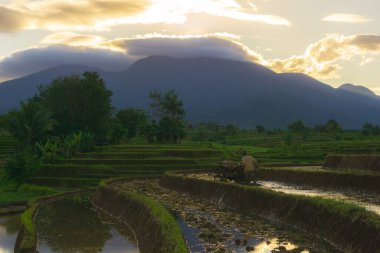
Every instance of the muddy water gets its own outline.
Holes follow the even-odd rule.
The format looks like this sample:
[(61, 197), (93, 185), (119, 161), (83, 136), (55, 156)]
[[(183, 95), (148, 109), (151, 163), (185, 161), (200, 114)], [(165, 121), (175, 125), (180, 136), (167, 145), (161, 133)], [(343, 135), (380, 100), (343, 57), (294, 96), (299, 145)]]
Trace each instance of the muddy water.
[(0, 253), (9, 253), (13, 252), (20, 224), (20, 215), (16, 214), (18, 215), (0, 216)]
[(220, 253), (225, 252), (248, 253), (246, 252), (257, 253), (287, 252), (298, 253), (335, 253), (340, 252), (325, 242), (316, 238), (304, 234), (292, 228), (275, 224), (261, 218), (249, 216), (250, 217), (243, 216), (231, 211), (220, 209), (212, 203), (170, 190), (160, 187), (157, 180), (136, 180), (131, 182), (119, 183), (114, 186), (127, 191), (133, 191), (143, 193), (161, 202), (178, 217), (178, 221), (191, 252), (215, 252)]
[(139, 251), (135, 242), (132, 232), (118, 226), (112, 221), (110, 217), (103, 214), (93, 208), (89, 200), (89, 196), (77, 195), (79, 196), (72, 197), (47, 204), (41, 207), (37, 215), (36, 222), (38, 237), (38, 251), (45, 253), (112, 253), (138, 253)]
[[(291, 194), (301, 195), (315, 197), (315, 196), (343, 201), (355, 204), (375, 213), (380, 215), (380, 195), (376, 194), (371, 194), (366, 192), (348, 191), (337, 191), (326, 189), (321, 189), (313, 188), (305, 186), (292, 185), (278, 182), (270, 181), (257, 181), (262, 187), (276, 191)], [(212, 174), (194, 174), (189, 176), (205, 180), (214, 180)], [(307, 167), (310, 169), (315, 169), (318, 167)]]
[(372, 194), (356, 192), (338, 192), (334, 191), (311, 188), (301, 186), (293, 185), (270, 181), (259, 181), (258, 183), (263, 187), (269, 189), (280, 192), (291, 194), (301, 195), (308, 196), (316, 196), (325, 198), (329, 199), (333, 199), (347, 202), (352, 203), (365, 208), (370, 211), (374, 212), (380, 216), (380, 196), (376, 194)]

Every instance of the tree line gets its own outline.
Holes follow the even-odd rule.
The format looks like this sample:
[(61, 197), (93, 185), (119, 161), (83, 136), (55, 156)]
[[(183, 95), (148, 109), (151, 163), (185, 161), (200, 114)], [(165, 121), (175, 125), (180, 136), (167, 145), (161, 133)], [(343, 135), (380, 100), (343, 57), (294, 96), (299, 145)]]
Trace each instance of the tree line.
[(147, 111), (134, 108), (118, 110), (112, 107), (111, 102), (112, 92), (107, 89), (103, 80), (94, 72), (85, 72), (82, 76), (74, 75), (57, 78), (48, 85), (39, 87), (38, 93), (32, 98), (21, 103), (20, 108), (0, 117), (0, 128), (12, 134), (21, 144), (22, 149), (5, 165), (5, 173), (11, 178), (21, 181), (35, 172), (41, 163), (54, 163), (61, 157), (69, 158), (80, 152), (92, 151), (96, 145), (116, 144), (126, 140), (133, 140), (146, 143), (179, 143), (185, 136), (185, 129), (186, 125), (184, 120), (185, 112), (182, 101), (174, 90), (162, 91), (152, 90), (149, 95), (151, 102), (151, 117)]

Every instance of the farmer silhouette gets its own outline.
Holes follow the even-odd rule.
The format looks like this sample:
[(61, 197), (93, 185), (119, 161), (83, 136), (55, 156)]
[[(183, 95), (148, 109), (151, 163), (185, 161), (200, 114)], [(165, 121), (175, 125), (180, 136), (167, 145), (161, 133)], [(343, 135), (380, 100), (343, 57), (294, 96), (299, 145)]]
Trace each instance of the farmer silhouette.
[(249, 156), (245, 150), (243, 151), (242, 152), (242, 159), (241, 164), (244, 170), (245, 181), (248, 182), (256, 184), (256, 176), (255, 178), (256, 171), (258, 167), (258, 163), (257, 160), (250, 155)]

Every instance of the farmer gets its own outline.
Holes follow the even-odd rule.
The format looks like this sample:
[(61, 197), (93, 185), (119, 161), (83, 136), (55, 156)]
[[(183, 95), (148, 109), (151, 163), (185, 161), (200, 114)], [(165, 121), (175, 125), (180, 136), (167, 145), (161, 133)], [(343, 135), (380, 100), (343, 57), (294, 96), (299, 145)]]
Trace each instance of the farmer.
[(245, 181), (256, 184), (256, 182), (255, 173), (258, 168), (258, 163), (256, 159), (249, 155), (248, 155), (246, 151), (243, 151), (242, 154), (242, 160), (241, 164), (244, 170)]

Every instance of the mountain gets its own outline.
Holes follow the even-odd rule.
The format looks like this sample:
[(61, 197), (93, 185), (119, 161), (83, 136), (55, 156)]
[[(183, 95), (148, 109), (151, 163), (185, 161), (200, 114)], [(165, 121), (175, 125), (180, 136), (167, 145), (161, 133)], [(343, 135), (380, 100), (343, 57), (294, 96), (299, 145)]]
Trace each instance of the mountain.
[(48, 84), (56, 78), (72, 74), (81, 74), (86, 71), (95, 71), (102, 72), (102, 70), (96, 69), (91, 68), (83, 66), (58, 66), (26, 76), (21, 78), (0, 83), (0, 114), (4, 113), (19, 106), (20, 102), (32, 97), (38, 92), (38, 88), (40, 85), (44, 85)]
[[(138, 61), (126, 70), (119, 72), (109, 72), (101, 70), (97, 70), (113, 92), (113, 105), (118, 108), (135, 107), (146, 109), (149, 107), (149, 92), (154, 89), (162, 90), (175, 89), (183, 100), (187, 111), (187, 119), (192, 123), (214, 121), (221, 123), (234, 123), (244, 127), (253, 127), (257, 124), (262, 124), (267, 127), (284, 127), (290, 122), (301, 119), (308, 125), (325, 122), (332, 118), (340, 122), (347, 128), (360, 128), (364, 122), (380, 123), (380, 99), (377, 95), (370, 96), (346, 87), (335, 89), (310, 77), (303, 74), (278, 74), (260, 65), (254, 63), (210, 58), (190, 58), (180, 59), (160, 56), (146, 58)], [(4, 112), (17, 105), (20, 100), (33, 95), (36, 91), (36, 85), (42, 83), (48, 83), (57, 76), (72, 73), (80, 73), (86, 70), (93, 70), (82, 66), (62, 66), (36, 73), (32, 75), (0, 84), (0, 112)], [(4, 103), (3, 98), (8, 98)]]
[(374, 98), (379, 98), (374, 92), (367, 88), (363, 86), (350, 84), (346, 83), (348, 84), (344, 84), (339, 87), (340, 90), (350, 92), (357, 94), (361, 94), (360, 95), (369, 97)]

